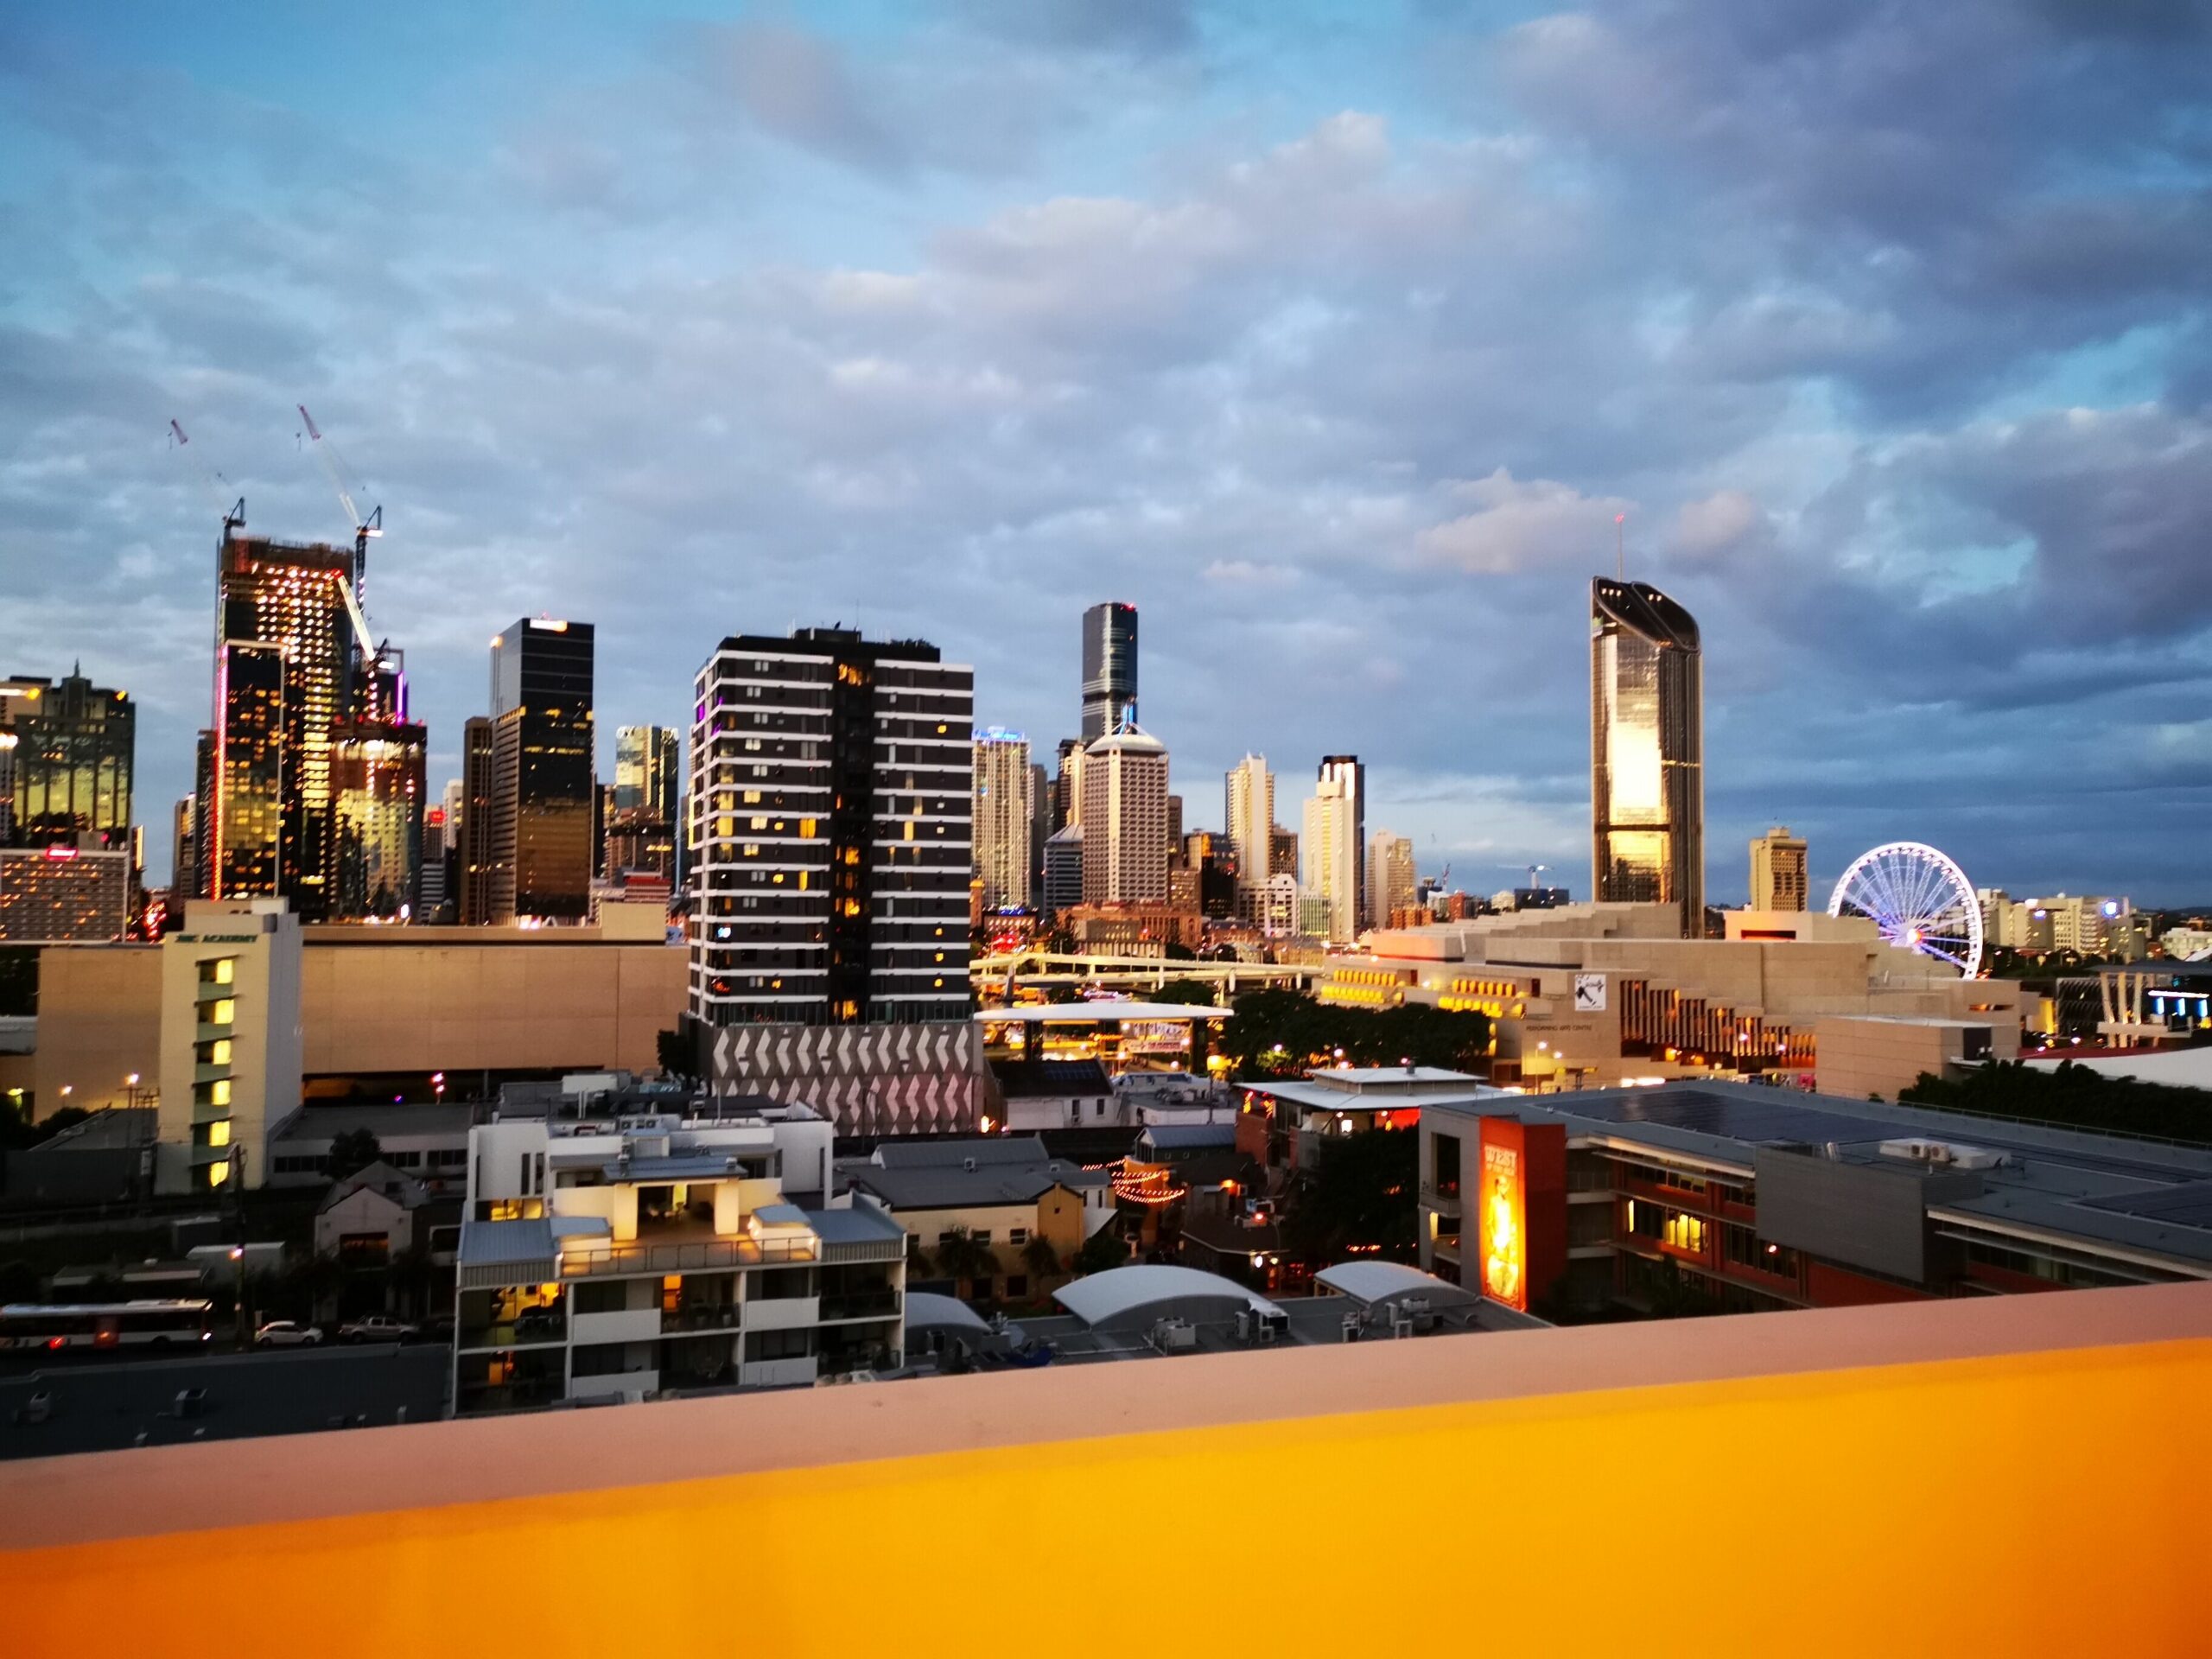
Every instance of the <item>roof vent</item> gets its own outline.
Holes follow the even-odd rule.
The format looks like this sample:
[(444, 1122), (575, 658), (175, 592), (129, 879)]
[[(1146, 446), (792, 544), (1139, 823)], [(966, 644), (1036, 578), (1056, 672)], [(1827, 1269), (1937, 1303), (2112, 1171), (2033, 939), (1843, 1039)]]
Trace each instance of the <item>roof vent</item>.
[(963, 1158), (963, 1171), (972, 1173), (977, 1168), (976, 1160), (973, 1156)]

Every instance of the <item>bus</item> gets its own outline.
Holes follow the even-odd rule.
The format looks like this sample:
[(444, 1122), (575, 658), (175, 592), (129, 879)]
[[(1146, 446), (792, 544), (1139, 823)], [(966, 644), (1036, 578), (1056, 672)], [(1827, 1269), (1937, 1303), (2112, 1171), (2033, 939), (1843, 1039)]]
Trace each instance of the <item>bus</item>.
[(208, 1343), (213, 1303), (204, 1300), (137, 1300), (119, 1302), (78, 1304), (11, 1304), (0, 1306), (0, 1351), (116, 1350), (126, 1347), (173, 1348)]

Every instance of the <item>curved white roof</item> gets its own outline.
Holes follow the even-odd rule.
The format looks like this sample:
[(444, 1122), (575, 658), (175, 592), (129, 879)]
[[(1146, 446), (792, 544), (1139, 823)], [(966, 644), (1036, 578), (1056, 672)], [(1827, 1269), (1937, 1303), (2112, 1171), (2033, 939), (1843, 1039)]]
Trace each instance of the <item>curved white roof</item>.
[(1094, 741), (1086, 749), (1086, 755), (1103, 755), (1118, 751), (1134, 753), (1166, 753), (1166, 746), (1161, 741), (1132, 724), (1122, 730), (1107, 734)]
[(1377, 1260), (1359, 1260), (1338, 1263), (1315, 1274), (1316, 1282), (1367, 1306), (1410, 1294), (1427, 1294), (1441, 1303), (1479, 1300), (1474, 1294), (1409, 1265)]
[(906, 1294), (906, 1319), (908, 1326), (961, 1328), (987, 1334), (991, 1330), (988, 1321), (967, 1304), (953, 1297), (933, 1293), (915, 1291)]
[(1055, 1301), (1089, 1326), (1129, 1318), (1151, 1305), (1210, 1300), (1239, 1302), (1266, 1314), (1281, 1314), (1281, 1310), (1264, 1298), (1221, 1275), (1173, 1264), (1140, 1264), (1110, 1269), (1075, 1280), (1053, 1293)]

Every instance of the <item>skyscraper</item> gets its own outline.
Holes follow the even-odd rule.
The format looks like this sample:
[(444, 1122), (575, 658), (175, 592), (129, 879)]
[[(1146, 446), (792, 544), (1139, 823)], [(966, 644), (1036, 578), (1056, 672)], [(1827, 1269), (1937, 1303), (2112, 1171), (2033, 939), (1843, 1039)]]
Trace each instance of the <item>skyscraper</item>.
[(1416, 905), (1417, 877), (1413, 842), (1409, 838), (1379, 829), (1368, 843), (1366, 893), (1371, 907), (1370, 925), (1380, 927), (1390, 926), (1393, 913)]
[(1138, 696), (1138, 617), (1135, 606), (1121, 602), (1105, 602), (1090, 607), (1084, 614), (1082, 626), (1083, 695), (1081, 734), (1086, 744), (1115, 730)]
[(617, 729), (613, 805), (616, 811), (650, 810), (662, 822), (672, 825), (677, 819), (681, 785), (680, 748), (677, 731), (655, 726), (624, 726)]
[(180, 910), (181, 899), (196, 896), (193, 885), (196, 858), (193, 838), (195, 813), (194, 798), (188, 796), (175, 802), (172, 816), (171, 911)]
[(1343, 773), (1329, 777), (1325, 762), (1323, 775), (1317, 782), (1315, 794), (1303, 804), (1301, 887), (1323, 901), (1326, 920), (1319, 932), (1332, 943), (1344, 943), (1357, 938), (1358, 892), (1355, 805), (1351, 791), (1356, 785)]
[(1166, 830), (1169, 758), (1164, 744), (1125, 718), (1122, 728), (1096, 740), (1086, 751), (1083, 768), (1083, 900), (1087, 904), (1163, 901), (1168, 897)]
[(78, 845), (79, 836), (91, 836), (99, 848), (113, 851), (127, 850), (131, 826), (136, 709), (126, 692), (95, 686), (76, 669), (60, 681), (25, 677), (0, 679), (0, 846)]
[(493, 641), (491, 676), (493, 757), (489, 851), (494, 866), (495, 922), (523, 918), (566, 922), (582, 921), (588, 913), (594, 865), (594, 629), (590, 623), (525, 617)]
[(1754, 910), (1805, 911), (1808, 902), (1808, 844), (1804, 839), (1792, 836), (1787, 828), (1778, 826), (1750, 842), (1749, 907)]
[(457, 922), (479, 926), (514, 913), (512, 862), (502, 864), (495, 842), (498, 772), (495, 723), (487, 716), (467, 719), (463, 727), (461, 793), (454, 900)]
[(421, 905), (420, 886), (426, 793), (427, 730), (409, 718), (407, 681), (402, 653), (385, 647), (359, 671), (351, 713), (331, 728), (332, 856), (333, 882), (328, 914), (335, 920), (411, 918)]
[(1271, 835), (1274, 821), (1274, 779), (1264, 757), (1249, 753), (1224, 776), (1224, 835), (1236, 858), (1240, 888), (1263, 887), (1271, 872)]
[(1031, 903), (1032, 834), (1034, 818), (1029, 745), (1024, 735), (996, 726), (974, 734), (974, 872), (982, 883), (981, 902), (986, 911), (1028, 906)]
[(332, 728), (355, 713), (357, 658), (353, 588), (359, 569), (355, 550), (242, 536), (227, 522), (219, 552), (214, 702), (206, 819), (207, 851), (200, 854), (211, 899), (282, 895), (306, 919), (322, 919), (332, 911), (335, 874), (331, 765)]
[(1681, 606), (1651, 586), (1599, 577), (1592, 583), (1592, 722), (1593, 894), (1599, 902), (1672, 903), (1679, 906), (1685, 937), (1700, 937), (1704, 926), (1701, 648), (1696, 622)]
[(1363, 764), (1354, 755), (1324, 756), (1318, 771), (1317, 782), (1338, 782), (1351, 809), (1353, 893), (1351, 938), (1361, 929), (1374, 925), (1366, 890), (1364, 810), (1366, 795)]
[(696, 676), (690, 799), (696, 830), (696, 903), (691, 922), (690, 1016), (709, 1027), (766, 1022), (832, 1025), (968, 1019), (969, 908), (974, 796), (973, 669), (942, 662), (937, 647), (921, 640), (866, 641), (854, 630), (804, 627), (789, 637), (728, 637)]

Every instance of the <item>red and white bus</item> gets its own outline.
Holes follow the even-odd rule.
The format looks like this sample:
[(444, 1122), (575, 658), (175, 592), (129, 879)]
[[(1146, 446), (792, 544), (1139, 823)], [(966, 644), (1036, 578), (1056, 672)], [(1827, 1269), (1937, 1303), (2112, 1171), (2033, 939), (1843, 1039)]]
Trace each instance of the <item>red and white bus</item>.
[(0, 1306), (0, 1350), (114, 1350), (127, 1347), (194, 1347), (210, 1341), (211, 1302), (202, 1300), (143, 1300), (99, 1304), (11, 1304)]

